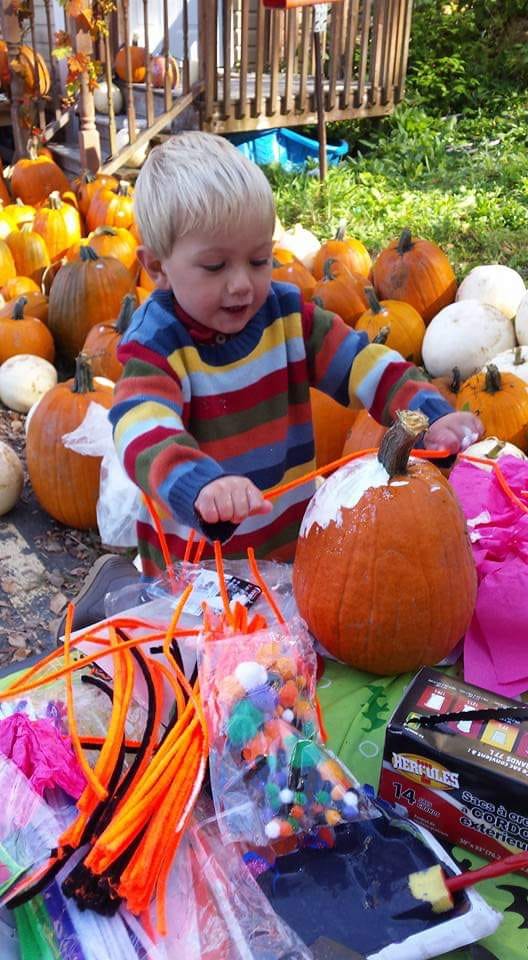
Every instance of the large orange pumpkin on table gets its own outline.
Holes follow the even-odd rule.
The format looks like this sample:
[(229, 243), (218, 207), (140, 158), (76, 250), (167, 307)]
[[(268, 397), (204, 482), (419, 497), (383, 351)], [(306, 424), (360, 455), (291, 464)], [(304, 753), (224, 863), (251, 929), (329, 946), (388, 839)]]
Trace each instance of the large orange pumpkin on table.
[(92, 199), (97, 192), (104, 187), (115, 189), (118, 185), (118, 181), (113, 175), (97, 174), (85, 170), (73, 184), (80, 212), (85, 217), (87, 213)]
[(344, 223), (338, 228), (335, 238), (323, 243), (316, 255), (313, 263), (312, 272), (317, 280), (322, 279), (324, 272), (324, 264), (329, 259), (334, 259), (354, 273), (358, 273), (366, 278), (370, 275), (372, 262), (368, 251), (361, 241), (346, 237)]
[(41, 54), (36, 52), (30, 47), (26, 45), (22, 45), (19, 50), (18, 57), (11, 62), (11, 69), (15, 71), (21, 75), (23, 79), (26, 93), (44, 96), (50, 92), (51, 86), (51, 80), (49, 71), (45, 61)]
[(382, 343), (398, 352), (406, 359), (416, 364), (420, 364), (422, 343), (425, 335), (425, 324), (419, 313), (410, 305), (402, 301), (390, 300), (379, 301), (372, 287), (365, 287), (365, 294), (369, 303), (370, 309), (361, 315), (355, 326), (356, 330), (365, 331), (371, 341)]
[(24, 204), (35, 206), (45, 201), (53, 191), (57, 191), (61, 194), (70, 190), (70, 183), (63, 172), (53, 160), (46, 156), (39, 154), (36, 145), (31, 142), (28, 146), (28, 158), (22, 158), (16, 162), (12, 172), (11, 185), (14, 195), (22, 200)]
[(27, 354), (41, 357), (49, 362), (53, 362), (55, 354), (54, 342), (51, 333), (42, 321), (25, 312), (27, 300), (24, 296), (14, 302), (10, 316), (0, 317), (0, 364), (14, 355)]
[(55, 338), (57, 349), (68, 359), (73, 360), (80, 351), (91, 327), (98, 323), (112, 322), (118, 314), (123, 297), (128, 293), (133, 293), (136, 287), (130, 272), (114, 257), (99, 257), (90, 246), (81, 247), (79, 259), (61, 266), (52, 284), (49, 301), (48, 324)]
[(456, 409), (460, 411), (470, 411), (482, 419), (486, 436), (493, 436), (515, 445), (525, 452), (528, 452), (528, 385), (525, 381), (513, 374), (505, 372), (501, 373), (495, 365), (490, 362), (485, 370), (470, 377), (465, 381), (456, 397)]
[(441, 309), (454, 301), (457, 287), (455, 275), (446, 255), (437, 245), (427, 240), (419, 238), (413, 239), (410, 231), (405, 229), (398, 240), (393, 241), (378, 257), (372, 269), (372, 277), (377, 295), (380, 300), (392, 299), (405, 301), (415, 308), (427, 324)]
[(29, 277), (39, 284), (45, 270), (50, 264), (50, 256), (44, 239), (41, 234), (33, 230), (31, 224), (26, 224), (20, 229), (13, 230), (5, 240), (13, 257), (18, 275)]
[(115, 382), (119, 379), (124, 368), (117, 357), (117, 348), (121, 338), (128, 328), (134, 312), (138, 304), (136, 294), (127, 294), (123, 300), (118, 318), (112, 323), (97, 324), (90, 329), (86, 338), (82, 352), (90, 358), (92, 371), (95, 376), (107, 378)]
[(47, 203), (41, 206), (37, 211), (33, 227), (34, 231), (42, 236), (46, 244), (50, 258), (52, 262), (62, 258), (69, 248), (74, 244), (80, 241), (81, 235), (81, 225), (79, 212), (69, 203), (64, 203), (58, 192), (53, 191), (49, 196)]
[(27, 466), (34, 493), (41, 507), (57, 521), (78, 529), (88, 529), (96, 527), (96, 507), (99, 491), (100, 458), (81, 455), (65, 447), (62, 440), (63, 435), (76, 429), (82, 423), (92, 400), (108, 409), (112, 404), (113, 388), (93, 380), (88, 359), (80, 355), (76, 362), (75, 378), (58, 384), (42, 397), (31, 418), (26, 441)]
[(325, 262), (323, 277), (316, 285), (312, 298), (313, 302), (326, 310), (339, 315), (348, 325), (353, 327), (359, 318), (368, 308), (368, 304), (365, 294), (365, 278), (361, 275), (350, 271), (336, 260), (330, 259)]
[(134, 223), (133, 206), (133, 189), (127, 181), (121, 180), (115, 189), (104, 187), (97, 191), (90, 203), (86, 217), (87, 228), (91, 231), (100, 226), (111, 226), (128, 228)]
[(387, 431), (378, 452), (350, 462), (329, 477), (311, 499), (301, 525), (293, 571), (294, 593), (300, 612), (312, 633), (330, 653), (357, 669), (382, 675), (398, 673), (437, 663), (455, 647), (470, 623), (476, 598), (477, 578), (463, 515), (453, 490), (437, 468), (423, 460), (408, 459), (411, 449), (429, 422), (417, 412), (402, 411), (393, 427)]

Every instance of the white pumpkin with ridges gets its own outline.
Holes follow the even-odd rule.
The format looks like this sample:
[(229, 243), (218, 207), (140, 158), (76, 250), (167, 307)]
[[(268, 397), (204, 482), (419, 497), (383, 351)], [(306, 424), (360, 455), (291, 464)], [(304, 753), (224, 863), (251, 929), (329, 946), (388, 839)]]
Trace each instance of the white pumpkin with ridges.
[(36, 401), (57, 384), (57, 372), (54, 366), (43, 358), (27, 354), (20, 354), (6, 360), (0, 368), (0, 399), (9, 409), (26, 414)]
[(24, 474), (22, 464), (14, 450), (7, 444), (0, 440), (0, 516), (2, 516), (11, 510), (17, 502), (22, 492), (24, 481)]
[(523, 297), (518, 307), (517, 314), (515, 320), (515, 331), (518, 342), (523, 345), (528, 344), (528, 291)]
[(311, 271), (315, 257), (321, 245), (316, 236), (310, 231), (302, 227), (298, 222), (291, 228), (283, 232), (280, 241), (281, 248), (290, 250), (304, 265), (307, 269)]
[(520, 345), (502, 352), (492, 359), (491, 361), (501, 373), (511, 373), (528, 383), (528, 346)]
[(514, 346), (515, 342), (513, 325), (499, 309), (475, 300), (462, 300), (446, 306), (433, 318), (426, 330), (422, 348), (423, 363), (431, 376), (450, 376), (454, 367), (458, 367), (463, 380), (479, 370), (497, 354)]
[(472, 269), (459, 286), (456, 296), (456, 301), (467, 300), (477, 300), (482, 303), (496, 307), (509, 319), (514, 319), (520, 303), (526, 292), (526, 287), (523, 279), (517, 271), (510, 267), (499, 264), (491, 264), (478, 266)]
[(525, 453), (513, 444), (503, 441), (496, 437), (487, 437), (469, 446), (464, 452), (467, 456), (481, 458), (490, 460), (490, 467), (483, 464), (474, 464), (478, 467), (487, 472), (491, 472), (492, 468), (491, 462), (499, 460), (505, 456), (512, 456), (522, 460), (528, 459)]

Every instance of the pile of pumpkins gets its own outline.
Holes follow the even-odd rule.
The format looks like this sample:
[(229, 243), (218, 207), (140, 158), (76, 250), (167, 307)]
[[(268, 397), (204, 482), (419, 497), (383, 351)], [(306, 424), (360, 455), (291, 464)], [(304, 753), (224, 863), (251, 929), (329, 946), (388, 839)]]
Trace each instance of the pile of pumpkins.
[[(517, 271), (505, 265), (493, 264), (474, 267), (457, 287), (455, 274), (446, 254), (431, 241), (412, 237), (407, 229), (372, 261), (366, 247), (358, 240), (346, 237), (342, 226), (336, 237), (321, 244), (315, 235), (297, 224), (293, 229), (279, 231), (274, 252), (274, 278), (298, 284), (306, 299), (341, 315), (350, 326), (367, 333), (369, 339), (397, 350), (404, 358), (424, 368), (431, 381), (457, 410), (469, 410), (479, 415), (484, 424), (486, 438), (471, 452), (482, 456), (491, 450), (523, 457), (528, 451), (528, 294), (524, 280)], [(345, 409), (320, 392), (312, 389), (317, 465), (322, 466), (350, 452), (377, 447), (385, 431), (365, 410)]]
[[(136, 255), (139, 238), (132, 214), (133, 187), (108, 175), (86, 173), (71, 183), (49, 154), (31, 142), (26, 156), (13, 165), (9, 184), (0, 174), (0, 400), (8, 408), (28, 415), (26, 420), (28, 472), (38, 501), (51, 516), (68, 525), (84, 530), (95, 526), (100, 461), (79, 455), (63, 447), (61, 436), (79, 426), (92, 399), (109, 408), (115, 381), (122, 371), (116, 355), (117, 344), (136, 307), (147, 298), (153, 283), (139, 267)], [(0, 451), (0, 487), (7, 493), (0, 503), (0, 516), (12, 508), (21, 492), (21, 468), (15, 464), (16, 453)], [(56, 352), (68, 369), (77, 366), (74, 378), (61, 384), (54, 364)]]

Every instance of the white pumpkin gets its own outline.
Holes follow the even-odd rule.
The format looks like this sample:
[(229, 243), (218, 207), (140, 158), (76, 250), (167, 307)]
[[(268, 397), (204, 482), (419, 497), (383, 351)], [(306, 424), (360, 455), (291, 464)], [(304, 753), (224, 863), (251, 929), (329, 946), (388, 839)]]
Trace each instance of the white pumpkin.
[(528, 291), (523, 297), (518, 307), (517, 314), (515, 320), (515, 330), (517, 339), (520, 344), (528, 344)]
[[(137, 148), (126, 160), (127, 166), (135, 168), (140, 168), (145, 161), (150, 144), (146, 143)], [(117, 131), (116, 136), (116, 144), (118, 151), (122, 149), (130, 143), (128, 125)], [(142, 131), (140, 128), (136, 128), (136, 136), (139, 136)]]
[(528, 346), (520, 345), (504, 351), (496, 356), (491, 361), (501, 373), (506, 372), (511, 373), (528, 383)]
[(279, 245), (282, 237), (285, 231), (282, 223), (276, 214), (272, 240), (274, 244)]
[(520, 303), (526, 292), (526, 287), (523, 279), (519, 273), (508, 266), (497, 264), (476, 266), (462, 282), (457, 291), (456, 300), (476, 300), (495, 307), (499, 310), (509, 319), (515, 318)]
[(301, 260), (308, 270), (312, 270), (314, 259), (321, 245), (316, 236), (310, 231), (302, 227), (298, 222), (291, 228), (284, 231), (280, 239), (280, 244), (281, 248), (290, 250), (299, 260)]
[(6, 360), (0, 368), (0, 399), (8, 409), (23, 413), (27, 413), (36, 401), (57, 384), (57, 372), (54, 366), (43, 358), (27, 354), (20, 354)]
[[(495, 461), (507, 455), (515, 457), (522, 460), (528, 459), (525, 453), (516, 446), (508, 442), (501, 440), (496, 437), (488, 437), (469, 446), (464, 452), (467, 455)], [(487, 472), (491, 472), (492, 466), (487, 466), (484, 464), (476, 464), (474, 465)]]
[(24, 481), (24, 473), (21, 461), (13, 449), (5, 443), (0, 440), (0, 516), (2, 516), (12, 509), (17, 502), (22, 492)]
[(515, 342), (513, 326), (503, 313), (495, 307), (473, 300), (461, 300), (442, 309), (432, 320), (427, 328), (422, 346), (422, 354), (424, 365), (431, 376), (450, 376), (454, 367), (458, 367), (463, 380), (479, 370), (498, 353), (514, 346)]
[[(93, 93), (96, 112), (107, 115), (109, 113), (108, 94), (108, 86), (106, 81), (101, 81)], [(123, 95), (119, 87), (114, 83), (111, 84), (111, 92), (114, 114), (119, 114), (123, 112), (124, 106), (124, 100)]]

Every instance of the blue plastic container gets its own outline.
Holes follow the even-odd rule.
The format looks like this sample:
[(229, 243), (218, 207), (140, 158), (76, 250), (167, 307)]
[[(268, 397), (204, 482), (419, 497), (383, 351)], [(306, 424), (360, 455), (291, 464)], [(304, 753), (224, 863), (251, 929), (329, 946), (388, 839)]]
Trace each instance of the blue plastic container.
[[(308, 160), (318, 162), (319, 156), (319, 145), (318, 141), (295, 132), (288, 128), (279, 128), (271, 130), (256, 131), (240, 134), (232, 134), (227, 138), (246, 156), (259, 165), (269, 165), (277, 163), (284, 169), (288, 171), (299, 171), (304, 169)], [(348, 153), (348, 145), (346, 141), (342, 140), (335, 144), (327, 144), (327, 157), (329, 165), (334, 165), (340, 162)]]

